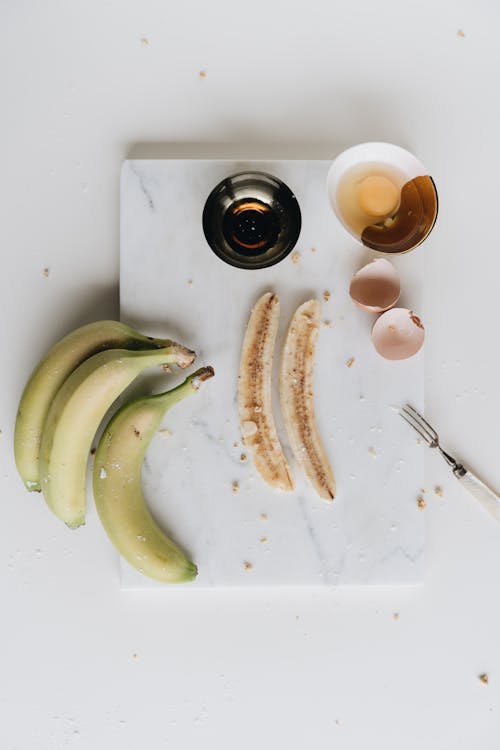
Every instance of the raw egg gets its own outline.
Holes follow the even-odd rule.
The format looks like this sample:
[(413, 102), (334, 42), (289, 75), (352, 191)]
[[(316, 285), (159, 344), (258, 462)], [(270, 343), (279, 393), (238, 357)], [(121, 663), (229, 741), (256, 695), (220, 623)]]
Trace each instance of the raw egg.
[(403, 308), (393, 308), (382, 314), (378, 319), (373, 327), (372, 334), (372, 341), (377, 352), (387, 360), (402, 360), (413, 356), (420, 350), (424, 342), (425, 334), (424, 327), (419, 317), (411, 310)]
[(394, 144), (371, 142), (354, 146), (341, 153), (333, 162), (328, 172), (327, 183), (328, 196), (334, 212), (347, 231), (364, 245), (380, 252), (389, 253), (402, 253), (413, 249), (425, 239), (432, 229), (437, 218), (438, 200), (435, 183), (425, 167), (413, 154)]
[(366, 311), (374, 313), (380, 313), (394, 306), (398, 301), (400, 294), (400, 279), (397, 270), (387, 259), (375, 259), (360, 269), (353, 275), (350, 285), (349, 292), (351, 297), (357, 306)]

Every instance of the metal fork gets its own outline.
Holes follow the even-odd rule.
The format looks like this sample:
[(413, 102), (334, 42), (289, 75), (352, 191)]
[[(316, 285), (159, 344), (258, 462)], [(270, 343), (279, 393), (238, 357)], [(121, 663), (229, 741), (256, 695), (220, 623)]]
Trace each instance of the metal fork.
[(445, 461), (452, 469), (454, 475), (495, 519), (500, 522), (500, 496), (484, 483), (473, 473), (441, 447), (438, 434), (435, 430), (420, 413), (409, 404), (407, 404), (401, 408), (399, 414), (421, 437), (429, 447), (438, 449)]

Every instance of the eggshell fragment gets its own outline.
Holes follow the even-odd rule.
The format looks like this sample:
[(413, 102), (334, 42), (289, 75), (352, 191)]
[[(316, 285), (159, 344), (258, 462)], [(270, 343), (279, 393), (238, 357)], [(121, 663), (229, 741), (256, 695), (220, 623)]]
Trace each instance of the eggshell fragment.
[(377, 313), (387, 310), (397, 303), (400, 295), (400, 279), (397, 270), (387, 259), (375, 259), (363, 267), (354, 274), (351, 281), (349, 291), (351, 297), (357, 306), (368, 312)]
[(419, 318), (413, 311), (403, 308), (394, 308), (383, 313), (373, 326), (372, 339), (376, 351), (384, 358), (390, 360), (399, 360), (406, 359), (416, 354), (421, 348), (424, 342), (425, 334), (424, 328)]

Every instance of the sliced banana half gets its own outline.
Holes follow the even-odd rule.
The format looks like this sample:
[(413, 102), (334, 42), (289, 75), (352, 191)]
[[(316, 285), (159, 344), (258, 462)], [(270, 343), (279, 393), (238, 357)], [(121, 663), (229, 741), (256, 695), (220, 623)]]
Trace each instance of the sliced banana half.
[(257, 470), (266, 483), (275, 489), (283, 491), (293, 491), (293, 483), (291, 472), (282, 449), (277, 433), (272, 409), (271, 382), (274, 348), (279, 320), (279, 300), (276, 294), (266, 293), (256, 303), (251, 313), (244, 338), (240, 366), (238, 391), (240, 423), (244, 442), (249, 450)]
[(330, 501), (335, 497), (336, 486), (334, 476), (320, 438), (314, 409), (313, 390), (313, 378), (315, 350), (319, 331), (321, 306), (318, 300), (310, 300), (301, 305), (294, 314), (288, 330), (282, 355), (280, 373), (280, 396), (282, 413), (292, 450), (296, 460), (321, 498)]

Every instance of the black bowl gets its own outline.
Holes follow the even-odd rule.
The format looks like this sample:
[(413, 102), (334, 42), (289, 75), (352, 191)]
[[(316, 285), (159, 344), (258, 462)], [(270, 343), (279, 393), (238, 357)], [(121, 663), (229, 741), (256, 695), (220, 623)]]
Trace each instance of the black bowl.
[(268, 267), (278, 263), (290, 253), (298, 239), (301, 227), (301, 213), (297, 199), (288, 186), (274, 176), (260, 172), (242, 172), (226, 178), (215, 187), (208, 197), (203, 212), (203, 227), (205, 236), (214, 253), (227, 263), (240, 268), (257, 269)]

